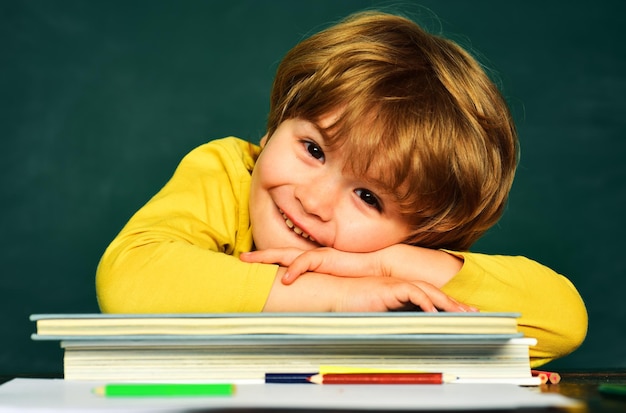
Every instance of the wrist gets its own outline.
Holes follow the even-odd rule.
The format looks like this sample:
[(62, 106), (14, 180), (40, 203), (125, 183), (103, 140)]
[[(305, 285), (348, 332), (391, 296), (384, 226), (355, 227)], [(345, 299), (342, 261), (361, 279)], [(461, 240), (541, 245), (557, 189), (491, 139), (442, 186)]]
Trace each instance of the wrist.
[(384, 274), (407, 281), (424, 281), (440, 288), (452, 279), (461, 269), (463, 265), (463, 259), (459, 257), (442, 250), (438, 250), (404, 244), (397, 244), (386, 249), (383, 259)]
[(339, 296), (339, 285), (342, 282), (340, 278), (323, 274), (309, 273), (304, 274), (291, 284), (287, 285), (283, 284), (281, 279), (287, 269), (283, 267), (279, 267), (263, 310), (265, 312), (328, 312), (335, 311), (337, 307), (336, 302)]

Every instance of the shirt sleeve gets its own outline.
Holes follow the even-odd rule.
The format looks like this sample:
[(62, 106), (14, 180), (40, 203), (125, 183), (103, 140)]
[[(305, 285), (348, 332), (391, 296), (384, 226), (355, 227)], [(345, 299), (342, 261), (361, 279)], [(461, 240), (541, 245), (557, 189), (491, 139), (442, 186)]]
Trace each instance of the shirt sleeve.
[(526, 336), (537, 339), (537, 345), (530, 348), (531, 367), (536, 367), (572, 352), (582, 344), (586, 336), (588, 321), (587, 313), (583, 300), (573, 285), (567, 278), (540, 264), (525, 257), (489, 255), (464, 252), (450, 252), (464, 259), (463, 269), (442, 288), (445, 293), (466, 304), (474, 306), (481, 311), (506, 312), (518, 312), (522, 315), (519, 320), (519, 329)]
[(247, 142), (232, 138), (211, 142), (192, 151), (183, 159), (171, 179), (162, 190), (134, 215), (106, 250), (97, 268), (96, 285), (98, 301), (102, 312), (127, 313), (157, 313), (256, 312), (261, 311), (269, 294), (277, 269), (276, 265), (244, 263), (238, 259), (239, 253), (252, 248), (252, 237), (249, 222), (248, 206), (250, 171), (254, 162), (251, 156), (245, 154)]

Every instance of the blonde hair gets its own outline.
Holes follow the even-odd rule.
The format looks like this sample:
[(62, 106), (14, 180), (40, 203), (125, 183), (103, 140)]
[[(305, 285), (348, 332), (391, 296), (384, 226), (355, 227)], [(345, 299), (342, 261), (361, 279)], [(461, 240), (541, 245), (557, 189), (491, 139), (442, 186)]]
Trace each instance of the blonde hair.
[(473, 57), (452, 41), (428, 33), (407, 18), (378, 12), (363, 12), (355, 15), (303, 41), (290, 50), (279, 65), (272, 90), (268, 129), (269, 137), (283, 120), (297, 117), (313, 121), (333, 111), (340, 110), (341, 116), (328, 130), (328, 145), (341, 146), (350, 154), (347, 167), (359, 175), (376, 171), (377, 181), (396, 195), (402, 215), (410, 225), (411, 234), (406, 243), (432, 248), (466, 249), (499, 219), (506, 204), (517, 162), (518, 147), (516, 131), (508, 108), (498, 89)]

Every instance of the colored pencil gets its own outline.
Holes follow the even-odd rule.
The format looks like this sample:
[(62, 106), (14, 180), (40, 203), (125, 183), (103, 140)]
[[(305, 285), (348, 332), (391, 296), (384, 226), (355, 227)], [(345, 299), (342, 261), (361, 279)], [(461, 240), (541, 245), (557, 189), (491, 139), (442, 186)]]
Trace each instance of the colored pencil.
[(541, 381), (542, 384), (547, 384), (545, 383), (557, 384), (561, 381), (561, 377), (559, 373), (546, 371), (536, 370), (531, 370), (531, 373), (534, 377), (538, 377)]
[(265, 383), (311, 383), (308, 379), (318, 373), (265, 373)]
[(626, 384), (603, 383), (598, 386), (598, 391), (604, 395), (613, 396), (624, 398), (626, 398)]
[(207, 384), (181, 383), (121, 383), (119, 384), (108, 384), (94, 389), (95, 394), (107, 397), (202, 397), (231, 396), (234, 392), (234, 384), (215, 383)]
[(349, 373), (345, 374), (318, 374), (313, 376), (309, 379), (312, 383), (319, 384), (441, 384), (445, 382), (453, 381), (455, 377), (450, 377), (441, 373)]

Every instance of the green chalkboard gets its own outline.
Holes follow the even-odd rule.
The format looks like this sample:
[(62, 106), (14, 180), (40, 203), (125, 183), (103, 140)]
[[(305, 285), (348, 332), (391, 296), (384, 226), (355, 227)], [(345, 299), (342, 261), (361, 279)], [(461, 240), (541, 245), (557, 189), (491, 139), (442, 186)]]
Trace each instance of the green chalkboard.
[[(390, 1), (271, 1), (131, 0), (83, 1), (9, 0), (0, 2), (0, 157), (2, 202), (0, 208), (0, 327), (0, 374), (61, 373), (63, 356), (56, 343), (31, 342), (29, 313), (97, 311), (93, 278), (100, 254), (132, 213), (164, 184), (185, 152), (208, 140), (233, 134), (256, 142), (264, 132), (270, 86), (277, 62), (297, 41), (349, 13), (366, 8), (390, 7)], [(626, 287), (626, 265), (623, 259), (626, 199), (626, 50), (624, 46), (626, 3), (619, 0), (561, 1), (528, 0), (511, 2), (495, 1), (425, 0), (418, 5), (403, 1), (395, 10), (404, 10), (431, 30), (442, 32), (473, 50), (498, 78), (515, 114), (521, 138), (521, 161), (508, 208), (502, 220), (473, 249), (480, 252), (526, 255), (564, 273), (577, 285), (588, 305), (591, 322), (587, 341), (576, 353), (554, 363), (555, 368), (626, 367), (626, 305), (623, 298)]]

